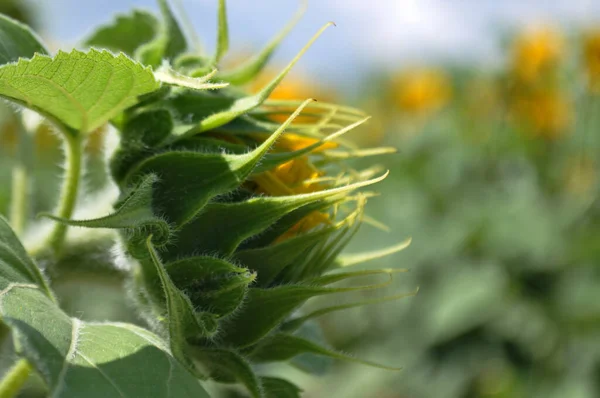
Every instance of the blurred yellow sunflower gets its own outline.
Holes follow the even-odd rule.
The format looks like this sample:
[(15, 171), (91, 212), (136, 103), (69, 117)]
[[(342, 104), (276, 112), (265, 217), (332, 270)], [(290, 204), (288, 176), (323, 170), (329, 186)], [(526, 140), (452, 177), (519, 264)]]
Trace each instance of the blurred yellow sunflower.
[(438, 110), (446, 104), (450, 99), (452, 94), (452, 90), (449, 78), (443, 71), (434, 69), (415, 69), (407, 71), (401, 73), (394, 78), (392, 83), (393, 91), (393, 98), (397, 107), (401, 110), (408, 113), (418, 115), (426, 115)]
[(524, 30), (521, 34), (517, 36), (513, 46), (512, 57), (512, 69), (516, 78), (525, 82), (531, 83), (556, 67), (562, 58), (564, 49), (564, 41), (562, 35), (557, 31), (548, 26), (537, 26)]
[(542, 90), (520, 95), (514, 100), (512, 107), (515, 122), (532, 134), (547, 139), (555, 139), (564, 135), (572, 123), (573, 115), (572, 105), (566, 96), (561, 92), (554, 90)]
[(584, 49), (583, 53), (584, 57), (584, 66), (587, 73), (589, 86), (590, 90), (595, 93), (600, 94), (600, 27), (599, 29), (591, 30), (586, 33), (584, 39)]

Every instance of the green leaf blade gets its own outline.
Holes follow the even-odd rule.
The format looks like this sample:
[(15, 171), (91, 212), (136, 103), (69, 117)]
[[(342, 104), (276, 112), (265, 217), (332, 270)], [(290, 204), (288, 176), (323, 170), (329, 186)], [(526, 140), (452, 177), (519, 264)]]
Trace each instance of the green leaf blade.
[(99, 52), (93, 49), (86, 53), (75, 50), (69, 53), (60, 52), (53, 58), (43, 55), (37, 54), (30, 60), (21, 59), (18, 63), (0, 66), (0, 96), (31, 108), (58, 122), (83, 133), (91, 132), (105, 123), (127, 108), (136, 104), (139, 96), (155, 91), (160, 88), (151, 71), (122, 54), (116, 56), (106, 51)]
[[(105, 397), (116, 397), (135, 398), (140, 397), (205, 398), (209, 397), (198, 381), (176, 360), (158, 337), (143, 329), (128, 324), (86, 323), (70, 317), (58, 307), (49, 294), (45, 285), (37, 284), (34, 277), (24, 278), (34, 283), (21, 283), (23, 276), (20, 270), (25, 266), (36, 265), (26, 255), (25, 251), (5, 220), (0, 217), (0, 320), (11, 329), (17, 354), (26, 358), (41, 376), (48, 388), (49, 396), (54, 398)], [(15, 275), (22, 277), (16, 280), (12, 279)]]
[(159, 21), (151, 14), (141, 10), (135, 10), (128, 14), (116, 16), (115, 20), (109, 24), (101, 26), (86, 39), (83, 44), (87, 47), (94, 47), (100, 49), (107, 49), (116, 53), (122, 52), (134, 58), (137, 49), (144, 44), (150, 42), (158, 33)]
[(0, 46), (0, 65), (16, 62), (20, 58), (29, 58), (33, 57), (35, 53), (44, 54), (48, 53), (41, 41), (33, 31), (25, 25), (15, 20), (4, 15), (0, 14), (0, 42), (3, 46)]

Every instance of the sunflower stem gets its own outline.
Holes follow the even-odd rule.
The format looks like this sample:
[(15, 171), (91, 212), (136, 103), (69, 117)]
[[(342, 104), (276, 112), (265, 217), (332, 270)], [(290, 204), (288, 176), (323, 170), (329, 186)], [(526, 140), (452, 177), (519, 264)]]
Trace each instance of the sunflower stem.
[(32, 145), (32, 138), (25, 129), (20, 118), (16, 117), (17, 131), (17, 151), (16, 162), (12, 172), (12, 181), (11, 196), (9, 218), (11, 225), (17, 235), (21, 235), (25, 229), (27, 221), (29, 208), (29, 202), (28, 198), (30, 178)]
[(28, 379), (32, 369), (32, 367), (26, 359), (21, 359), (8, 371), (0, 382), (0, 398), (12, 398), (17, 396), (22, 387)]
[[(66, 148), (65, 154), (66, 156), (66, 168), (57, 214), (58, 217), (68, 219), (72, 216), (77, 199), (82, 171), (83, 140), (79, 134), (74, 134), (66, 131), (64, 135)], [(61, 223), (57, 223), (51, 233), (49, 239), (49, 245), (55, 255), (59, 255), (66, 236), (68, 226)]]

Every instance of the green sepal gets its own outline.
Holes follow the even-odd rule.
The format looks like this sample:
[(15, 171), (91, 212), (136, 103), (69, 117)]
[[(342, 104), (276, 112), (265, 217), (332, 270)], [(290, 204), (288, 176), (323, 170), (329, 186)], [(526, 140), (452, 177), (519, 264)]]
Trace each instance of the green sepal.
[(122, 54), (116, 56), (107, 51), (99, 51), (92, 49), (85, 53), (75, 50), (69, 53), (60, 51), (55, 57), (37, 54), (31, 59), (20, 59), (17, 63), (0, 66), (0, 96), (34, 110), (49, 118), (60, 125), (64, 125), (73, 130), (73, 134), (91, 132), (104, 124), (127, 108), (136, 104), (139, 96), (155, 91), (159, 88), (159, 84), (154, 78), (152, 71)]
[(217, 73), (216, 69), (200, 77), (191, 77), (176, 71), (166, 64), (163, 64), (155, 73), (155, 78), (162, 83), (182, 88), (193, 90), (213, 90), (227, 87), (230, 84), (225, 82), (217, 83), (209, 83), (209, 80)]
[(134, 10), (129, 13), (122, 15), (117, 15), (111, 23), (98, 27), (88, 38), (83, 41), (84, 47), (91, 47), (107, 49), (116, 53), (122, 52), (137, 60), (136, 54), (137, 50), (143, 45), (154, 39), (158, 33), (159, 22), (157, 18), (152, 14), (142, 10)]
[(180, 230), (177, 242), (168, 249), (167, 257), (171, 259), (178, 255), (185, 255), (196, 252), (205, 253), (210, 253), (214, 252), (224, 256), (230, 256), (242, 242), (264, 231), (285, 215), (297, 209), (312, 203), (337, 197), (341, 199), (342, 195), (362, 187), (379, 182), (386, 175), (374, 179), (332, 189), (306, 194), (275, 197), (259, 197), (236, 203), (211, 203), (205, 206), (201, 213), (191, 222)]
[(273, 377), (262, 377), (260, 378), (264, 393), (264, 398), (301, 398), (301, 393), (304, 391), (294, 384), (284, 379)]
[(109, 215), (97, 219), (83, 220), (73, 220), (63, 219), (47, 213), (42, 213), (41, 216), (47, 217), (70, 226), (76, 226), (88, 228), (98, 228), (121, 229), (126, 231), (128, 241), (133, 241), (139, 243), (149, 234), (153, 235), (155, 244), (162, 245), (167, 243), (171, 235), (171, 229), (169, 225), (163, 218), (156, 216), (152, 209), (152, 197), (153, 187), (157, 180), (156, 175), (147, 174), (139, 183), (126, 197), (117, 203), (115, 212)]
[(158, 0), (160, 10), (162, 17), (162, 22), (159, 26), (159, 31), (151, 41), (139, 47), (136, 53), (136, 59), (139, 59), (143, 64), (155, 67), (161, 64), (164, 59), (171, 60), (175, 58), (186, 51), (188, 47), (187, 41), (168, 3), (168, 0)]
[(125, 177), (130, 169), (147, 157), (153, 155), (156, 147), (168, 137), (173, 128), (173, 122), (171, 114), (167, 109), (155, 109), (139, 113), (126, 120), (121, 130), (122, 134), (119, 148), (115, 152), (110, 161), (110, 168), (111, 174), (117, 184), (122, 184)]
[(285, 285), (267, 289), (259, 288), (250, 288), (248, 292), (244, 306), (237, 312), (235, 317), (225, 320), (222, 325), (222, 329), (219, 335), (223, 342), (230, 345), (243, 348), (254, 344), (275, 328), (296, 309), (311, 297), (330, 294), (376, 289), (386, 286), (389, 282), (376, 284), (348, 287), (340, 287), (336, 288), (306, 285)]
[(194, 359), (200, 362), (202, 366), (210, 377), (216, 381), (224, 383), (240, 383), (245, 386), (252, 398), (260, 398), (264, 397), (261, 384), (261, 380), (256, 375), (249, 362), (242, 356), (233, 350), (222, 348), (216, 348), (192, 347), (191, 352)]
[[(152, 272), (159, 277), (162, 286), (165, 305), (167, 312), (167, 316), (165, 320), (168, 333), (168, 339), (171, 350), (174, 356), (182, 362), (188, 369), (191, 372), (199, 377), (204, 377), (198, 370), (189, 356), (188, 350), (188, 340), (212, 336), (216, 331), (214, 327), (215, 323), (206, 322), (207, 318), (201, 314), (197, 314), (189, 298), (180, 290), (174, 284), (164, 267), (152, 243), (152, 236), (150, 235), (146, 241), (146, 247), (148, 251), (150, 259), (141, 259), (140, 262), (143, 268), (143, 272), (149, 273)], [(150, 270), (150, 262), (154, 266), (154, 270)]]
[(382, 249), (367, 252), (348, 254), (338, 256), (335, 262), (336, 266), (340, 268), (348, 267), (359, 264), (385, 257), (403, 250), (411, 244), (412, 239), (409, 238), (398, 244)]
[(26, 25), (19, 22), (5, 15), (0, 14), (0, 42), (3, 44), (0, 47), (0, 65), (15, 62), (20, 58), (32, 58), (36, 53), (43, 54), (48, 53), (40, 38)]
[(265, 339), (249, 354), (249, 358), (254, 362), (260, 363), (263, 362), (286, 361), (300, 354), (313, 354), (325, 356), (335, 359), (358, 363), (382, 369), (397, 371), (401, 370), (401, 368), (387, 366), (345, 355), (319, 345), (306, 339), (286, 333), (277, 333)]
[(253, 239), (242, 242), (238, 249), (238, 251), (256, 249), (266, 247), (272, 244), (281, 236), (288, 231), (305, 217), (315, 211), (323, 211), (336, 203), (341, 202), (340, 197), (334, 197), (311, 203), (288, 213), (276, 222), (268, 229), (261, 234), (253, 238)]
[(256, 169), (255, 168), (254, 174), (258, 174), (258, 173), (271, 170), (279, 165), (301, 156), (310, 154), (310, 153), (326, 143), (335, 139), (361, 125), (370, 119), (370, 117), (366, 117), (352, 124), (342, 128), (332, 134), (322, 138), (318, 141), (304, 148), (295, 151), (274, 153), (267, 154), (264, 159)]
[(217, 42), (216, 49), (214, 57), (214, 64), (217, 65), (221, 58), (225, 55), (229, 48), (229, 33), (225, 0), (218, 0), (218, 19), (217, 38)]
[(381, 297), (370, 299), (361, 300), (357, 302), (332, 306), (319, 309), (311, 312), (305, 315), (294, 318), (283, 323), (281, 327), (281, 331), (290, 333), (293, 332), (310, 320), (330, 313), (348, 309), (394, 301), (404, 298), (417, 295), (418, 289), (416, 289), (412, 292), (389, 296)]
[(249, 96), (239, 98), (232, 102), (229, 108), (213, 114), (201, 120), (197, 125), (182, 133), (182, 137), (186, 137), (200, 133), (220, 127), (258, 107), (266, 101), (271, 94), (302, 56), (314, 42), (330, 24), (322, 28), (281, 72), (256, 94)]
[(261, 248), (244, 250), (235, 253), (234, 258), (245, 266), (258, 273), (257, 284), (258, 287), (268, 287), (285, 268), (294, 266), (297, 262), (301, 262), (311, 252), (313, 248), (323, 240), (336, 231), (335, 227), (327, 227), (320, 230), (303, 234), (283, 241), (279, 243)]
[(186, 258), (169, 263), (164, 267), (175, 285), (186, 294), (195, 308), (215, 315), (220, 318), (234, 312), (242, 303), (250, 284), (254, 281), (256, 274), (252, 273), (247, 269), (238, 267), (226, 261), (214, 257), (201, 256)]
[(291, 20), (278, 35), (273, 38), (272, 41), (267, 44), (263, 50), (250, 59), (231, 71), (225, 71), (219, 74), (220, 78), (233, 84), (234, 85), (243, 85), (253, 80), (265, 67), (279, 45), (295, 26), (304, 14), (307, 7), (306, 5), (307, 1), (302, 1), (301, 7)]
[(187, 151), (174, 151), (162, 153), (148, 158), (138, 164), (130, 171), (125, 179), (125, 184), (133, 182), (140, 176), (148, 174), (155, 174), (160, 178), (155, 187), (153, 205), (156, 211), (164, 215), (168, 221), (180, 226), (189, 222), (201, 211), (211, 198), (233, 191), (245, 180), (297, 114), (303, 109), (302, 105), (283, 125), (257, 148), (243, 155), (209, 154)]

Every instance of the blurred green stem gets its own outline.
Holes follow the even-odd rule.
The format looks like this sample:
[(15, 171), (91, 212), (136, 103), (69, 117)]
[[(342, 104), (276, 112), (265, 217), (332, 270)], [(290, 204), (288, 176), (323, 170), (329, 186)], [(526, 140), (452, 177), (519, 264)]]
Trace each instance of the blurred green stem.
[[(78, 194), (82, 171), (83, 140), (79, 133), (68, 131), (63, 134), (65, 141), (66, 148), (65, 155), (66, 156), (65, 163), (66, 167), (60, 199), (57, 213), (57, 217), (69, 219), (72, 216), (75, 206)], [(56, 223), (49, 239), (49, 245), (55, 255), (59, 254), (65, 239), (67, 230), (67, 225), (60, 223)]]
[(12, 368), (8, 370), (4, 377), (0, 382), (0, 398), (11, 398), (16, 397), (19, 392), (31, 373), (32, 368), (28, 361), (24, 359), (20, 359)]
[(12, 172), (11, 204), (9, 218), (11, 225), (17, 235), (22, 234), (26, 226), (29, 209), (29, 185), (33, 145), (33, 141), (32, 137), (25, 129), (19, 116), (16, 121), (18, 131), (17, 138), (17, 160)]

